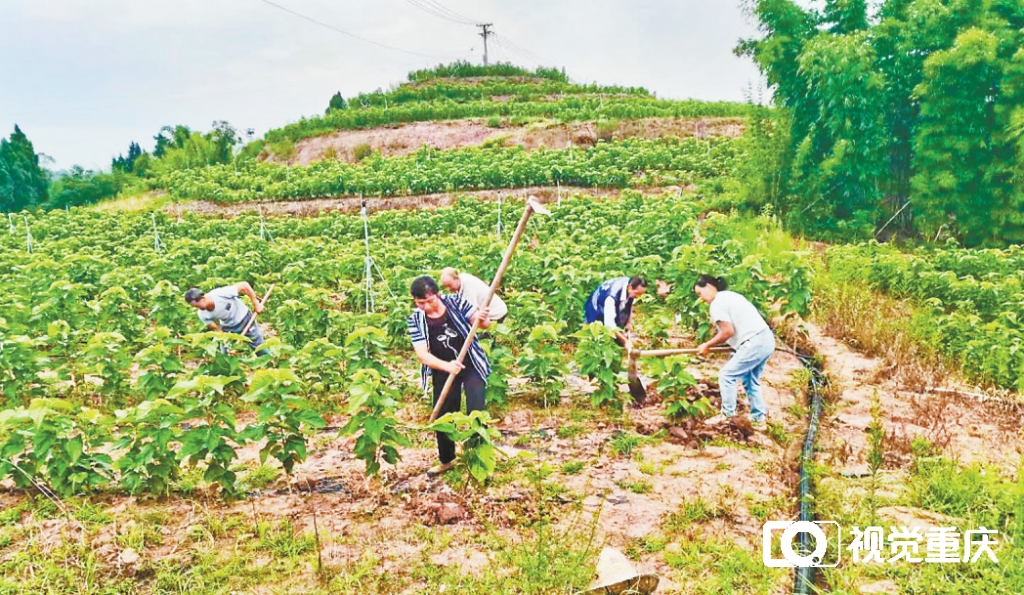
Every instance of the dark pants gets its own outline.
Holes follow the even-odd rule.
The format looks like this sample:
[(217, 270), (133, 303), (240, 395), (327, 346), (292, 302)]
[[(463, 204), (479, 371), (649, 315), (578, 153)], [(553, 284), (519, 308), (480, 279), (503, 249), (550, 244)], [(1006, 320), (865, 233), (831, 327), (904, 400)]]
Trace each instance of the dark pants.
[[(455, 413), (461, 410), (463, 387), (465, 391), (466, 413), (485, 409), (485, 396), (486, 382), (470, 364), (456, 378), (442, 408), (439, 413), (439, 417), (449, 413)], [(440, 463), (447, 463), (455, 459), (455, 443), (444, 432), (436, 432)], [(449, 375), (433, 369), (432, 374), (433, 382), (434, 402), (435, 406)]]
[[(265, 342), (260, 329), (258, 323), (254, 322), (246, 333), (246, 337), (250, 339), (250, 348), (256, 349)], [(252, 316), (251, 311), (238, 326), (234, 327), (223, 326), (221, 330), (225, 332), (240, 334), (244, 328), (249, 322)], [(263, 349), (256, 352), (256, 355), (261, 356), (269, 354), (269, 350)]]

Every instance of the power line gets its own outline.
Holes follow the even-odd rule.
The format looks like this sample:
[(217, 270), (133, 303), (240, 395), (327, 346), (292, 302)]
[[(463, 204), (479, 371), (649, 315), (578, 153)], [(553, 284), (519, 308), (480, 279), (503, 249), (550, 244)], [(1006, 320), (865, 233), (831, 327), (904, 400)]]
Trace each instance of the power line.
[(511, 60), (512, 58), (526, 62), (533, 62), (533, 58), (529, 58), (515, 50), (510, 46), (503, 43), (501, 38), (495, 38), (496, 47), (504, 51), (506, 58)]
[(294, 11), (269, 0), (258, 0), (264, 3), (297, 17), (333, 31), (358, 40), (383, 48), (399, 52), (431, 59), (437, 59), (437, 57), (392, 46), (374, 41), (354, 34), (300, 13)]
[(478, 25), (480, 21), (475, 20), (449, 9), (436, 0), (419, 0), (423, 3), (434, 7), (439, 11), (447, 14), (456, 19), (460, 19), (466, 22), (466, 24)]
[(484, 65), (488, 63), (487, 52), (487, 39), (493, 37), (495, 42), (501, 47), (509, 57), (513, 55), (528, 62), (534, 62), (539, 65), (543, 65), (543, 60), (538, 56), (529, 50), (506, 37), (502, 37), (492, 30), (488, 29), (492, 24), (474, 20), (446, 7), (436, 0), (405, 0), (408, 4), (436, 17), (458, 24), (475, 26), (483, 29), (480, 34), (484, 41)]
[(521, 55), (517, 54), (508, 46), (502, 43), (500, 39), (495, 38), (495, 54), (498, 54), (498, 50), (501, 49), (501, 56), (498, 58), (499, 62), (502, 57), (511, 62), (513, 59), (522, 60), (523, 58)]
[(499, 35), (496, 33), (492, 33), (497, 43), (511, 53), (513, 53), (529, 62), (534, 62), (539, 65), (543, 65), (543, 61), (540, 57), (506, 37)]
[(458, 16), (454, 17), (439, 10), (426, 3), (425, 0), (405, 0), (408, 4), (436, 17), (458, 24), (467, 25), (471, 25), (476, 24), (472, 21)]
[(535, 61), (539, 64), (544, 61), (539, 56), (517, 43), (507, 37), (495, 35), (507, 46), (511, 46), (512, 49)]

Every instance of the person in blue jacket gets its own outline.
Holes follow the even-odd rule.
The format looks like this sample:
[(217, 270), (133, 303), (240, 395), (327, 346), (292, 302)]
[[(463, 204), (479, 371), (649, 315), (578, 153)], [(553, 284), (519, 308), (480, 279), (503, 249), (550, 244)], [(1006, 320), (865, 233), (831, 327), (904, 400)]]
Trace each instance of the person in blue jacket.
[(624, 276), (607, 280), (595, 289), (586, 301), (584, 315), (585, 324), (596, 322), (602, 322), (606, 327), (616, 331), (629, 331), (632, 327), (632, 309), (634, 300), (646, 293), (647, 283), (643, 278), (636, 276), (630, 277)]

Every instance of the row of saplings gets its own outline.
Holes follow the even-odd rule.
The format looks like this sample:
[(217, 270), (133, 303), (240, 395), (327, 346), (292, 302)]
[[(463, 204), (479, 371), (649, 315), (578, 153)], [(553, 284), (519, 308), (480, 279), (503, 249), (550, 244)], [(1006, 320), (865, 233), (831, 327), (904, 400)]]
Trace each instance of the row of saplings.
[[(211, 362), (189, 378), (179, 380), (163, 395), (111, 413), (58, 398), (37, 398), (27, 406), (0, 411), (0, 479), (11, 479), (16, 486), (67, 496), (118, 486), (131, 494), (165, 495), (189, 472), (202, 473), (202, 480), (219, 487), (223, 497), (235, 497), (247, 487), (236, 474), (239, 448), (259, 443), (261, 463), (274, 457), (288, 473), (307, 456), (307, 435), (327, 424), (306, 395), (308, 386), (294, 370), (288, 367), (255, 369), (248, 383), (238, 357), (212, 349)], [(367, 475), (377, 474), (382, 460), (395, 464), (399, 459), (399, 447), (411, 445), (410, 434), (427, 430), (444, 434), (453, 443), (462, 444), (460, 461), (476, 481), (483, 483), (496, 465), (493, 422), (486, 412), (449, 413), (421, 427), (399, 423), (395, 414), (400, 402), (400, 391), (389, 383), (387, 368), (369, 360), (347, 369), (347, 413), (351, 416), (340, 434), (357, 436), (353, 454), (365, 462)], [(622, 349), (615, 343), (612, 332), (596, 322), (571, 335), (579, 342), (574, 358), (581, 374), (592, 376), (598, 389), (591, 395), (594, 405), (622, 406), (615, 377), (622, 364)], [(533, 331), (518, 361), (523, 372), (541, 387), (567, 374), (556, 328), (543, 324)], [(692, 403), (686, 399), (687, 388), (697, 383), (687, 371), (685, 357), (666, 359), (659, 390), (667, 402), (670, 416), (701, 415), (711, 408), (706, 401)], [(240, 335), (212, 332), (200, 334), (206, 344), (240, 348), (248, 341)], [(275, 354), (290, 349), (271, 338), (265, 347)], [(499, 382), (506, 361), (498, 356), (494, 380)], [(237, 375), (208, 374), (219, 369), (237, 369)], [(503, 349), (498, 346), (488, 348), (492, 354)]]

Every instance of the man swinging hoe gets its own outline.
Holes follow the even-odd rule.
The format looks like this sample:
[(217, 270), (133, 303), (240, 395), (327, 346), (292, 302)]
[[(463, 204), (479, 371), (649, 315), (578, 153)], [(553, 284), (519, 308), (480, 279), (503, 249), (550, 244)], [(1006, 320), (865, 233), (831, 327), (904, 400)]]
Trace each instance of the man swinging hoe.
[[(224, 286), (205, 292), (197, 288), (190, 288), (183, 297), (187, 303), (197, 309), (197, 315), (209, 330), (240, 334), (249, 338), (251, 349), (257, 349), (265, 342), (258, 325), (252, 317), (263, 312), (264, 306), (257, 297), (251, 285), (244, 281), (233, 285)], [(246, 295), (254, 305), (252, 312), (242, 300), (239, 295)], [(265, 348), (256, 352), (261, 356), (269, 353)]]
[[(436, 282), (427, 275), (413, 280), (410, 290), (416, 308), (408, 319), (408, 330), (414, 351), (421, 364), (422, 388), (426, 389), (429, 375), (433, 376), (434, 407), (430, 420), (435, 420), (441, 414), (461, 411), (462, 392), (465, 396), (467, 413), (484, 409), (486, 382), (491, 370), (487, 356), (477, 339), (477, 330), (490, 327), (494, 292), (500, 285), (501, 280), (532, 213), (550, 214), (536, 198), (531, 196), (491, 284), (483, 295), (478, 296), (479, 306), (456, 294), (441, 295)], [(443, 473), (455, 466), (455, 444), (446, 433), (436, 432), (440, 462), (429, 469), (429, 475)]]

